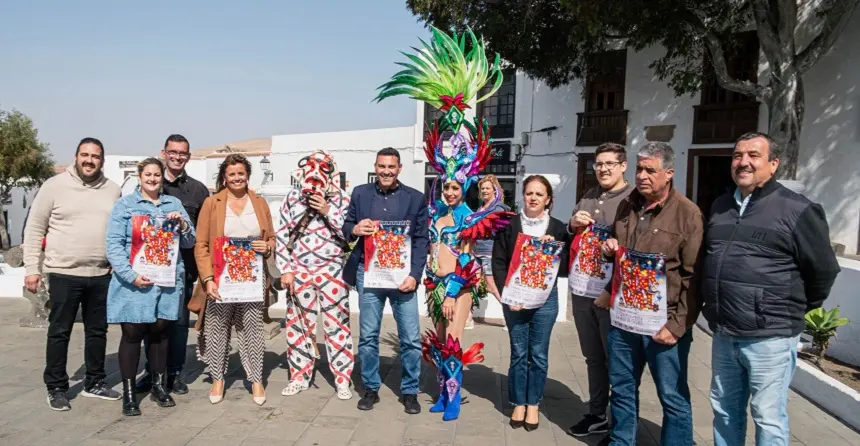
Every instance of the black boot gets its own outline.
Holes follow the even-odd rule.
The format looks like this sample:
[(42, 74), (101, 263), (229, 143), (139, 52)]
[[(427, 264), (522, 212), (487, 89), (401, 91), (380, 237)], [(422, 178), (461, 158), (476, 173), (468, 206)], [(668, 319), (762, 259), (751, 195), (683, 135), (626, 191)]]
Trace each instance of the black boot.
[(145, 393), (150, 391), (152, 384), (152, 376), (149, 372), (145, 372), (143, 376), (138, 379), (135, 384), (135, 393)]
[(152, 383), (152, 387), (150, 391), (150, 399), (161, 407), (171, 407), (175, 406), (175, 402), (167, 390), (167, 378), (165, 373), (157, 373), (153, 375)]
[(128, 416), (137, 416), (141, 415), (135, 391), (135, 380), (133, 379), (123, 379), (122, 411), (123, 415)]
[(169, 391), (178, 395), (183, 395), (188, 393), (189, 389), (182, 379), (180, 374), (176, 374), (168, 376), (167, 383)]

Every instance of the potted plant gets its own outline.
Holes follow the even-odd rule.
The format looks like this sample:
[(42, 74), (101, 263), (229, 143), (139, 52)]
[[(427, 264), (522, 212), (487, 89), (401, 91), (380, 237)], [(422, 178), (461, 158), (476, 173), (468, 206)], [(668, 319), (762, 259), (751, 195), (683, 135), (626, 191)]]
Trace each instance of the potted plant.
[(817, 351), (816, 364), (820, 369), (820, 362), (824, 357), (831, 340), (836, 334), (838, 327), (848, 324), (850, 320), (846, 318), (839, 317), (839, 306), (828, 310), (821, 308), (817, 308), (810, 311), (805, 315), (806, 327), (806, 331), (812, 338), (812, 343)]

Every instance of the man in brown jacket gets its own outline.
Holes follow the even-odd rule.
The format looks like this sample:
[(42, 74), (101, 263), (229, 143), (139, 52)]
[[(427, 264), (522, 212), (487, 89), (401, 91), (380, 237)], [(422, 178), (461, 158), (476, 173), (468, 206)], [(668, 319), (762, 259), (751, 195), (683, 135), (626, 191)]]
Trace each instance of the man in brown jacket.
[(603, 444), (634, 445), (637, 437), (638, 405), (638, 387), (646, 362), (651, 372), (664, 413), (661, 444), (693, 445), (692, 415), (687, 377), (688, 356), (692, 339), (691, 328), (700, 312), (700, 300), (695, 282), (704, 230), (704, 218), (697, 206), (672, 187), (674, 171), (674, 151), (667, 143), (650, 142), (638, 151), (635, 179), (637, 189), (618, 206), (614, 226), (615, 238), (604, 243), (604, 256), (617, 257), (614, 280), (594, 304), (610, 309), (612, 326), (608, 336), (611, 393), (610, 400), (612, 418), (611, 433)]

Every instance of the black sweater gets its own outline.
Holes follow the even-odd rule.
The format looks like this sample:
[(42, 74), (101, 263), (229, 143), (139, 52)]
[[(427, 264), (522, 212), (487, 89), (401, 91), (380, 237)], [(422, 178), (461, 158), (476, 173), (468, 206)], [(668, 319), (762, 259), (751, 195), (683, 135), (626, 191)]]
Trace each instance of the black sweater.
[(742, 216), (732, 194), (723, 195), (714, 202), (708, 223), (702, 273), (703, 312), (712, 330), (729, 336), (782, 337), (794, 336), (802, 332), (805, 326), (804, 316), (807, 311), (820, 307), (828, 296), (840, 268), (829, 241), (828, 225), (822, 207), (772, 180), (753, 192)]
[[(512, 257), (517, 236), (523, 232), (520, 214), (512, 218), (511, 223), (496, 236), (493, 247), (492, 262), (493, 279), (500, 293), (503, 289)], [(571, 239), (566, 224), (555, 218), (551, 217), (545, 234), (554, 237), (556, 241), (563, 241), (565, 245), (560, 258), (559, 277), (567, 277), (569, 269), (569, 246)]]

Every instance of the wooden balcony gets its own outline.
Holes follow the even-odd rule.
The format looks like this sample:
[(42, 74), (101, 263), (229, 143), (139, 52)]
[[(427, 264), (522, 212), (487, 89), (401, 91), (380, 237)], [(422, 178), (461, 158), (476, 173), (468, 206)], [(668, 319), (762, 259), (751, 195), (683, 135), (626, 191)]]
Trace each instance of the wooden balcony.
[(742, 102), (729, 104), (711, 104), (694, 106), (694, 122), (692, 143), (697, 144), (724, 143), (734, 143), (742, 134), (758, 130), (758, 120), (760, 104), (756, 102)]
[(628, 110), (603, 110), (597, 111), (577, 113), (578, 118), (577, 127), (577, 139), (576, 146), (596, 146), (608, 142), (618, 143), (623, 145), (626, 144), (626, 135), (628, 115)]

